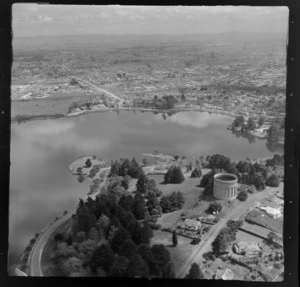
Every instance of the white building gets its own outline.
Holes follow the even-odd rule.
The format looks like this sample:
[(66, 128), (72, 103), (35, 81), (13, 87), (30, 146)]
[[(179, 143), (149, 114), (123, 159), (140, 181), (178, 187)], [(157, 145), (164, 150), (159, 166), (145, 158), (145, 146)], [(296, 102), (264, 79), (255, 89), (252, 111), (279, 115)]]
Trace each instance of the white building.
[(185, 228), (190, 230), (194, 230), (195, 231), (199, 229), (201, 225), (202, 224), (198, 221), (190, 219), (185, 219)]
[(275, 219), (280, 218), (283, 216), (281, 210), (279, 209), (268, 206), (258, 206), (258, 208), (264, 211), (270, 216)]

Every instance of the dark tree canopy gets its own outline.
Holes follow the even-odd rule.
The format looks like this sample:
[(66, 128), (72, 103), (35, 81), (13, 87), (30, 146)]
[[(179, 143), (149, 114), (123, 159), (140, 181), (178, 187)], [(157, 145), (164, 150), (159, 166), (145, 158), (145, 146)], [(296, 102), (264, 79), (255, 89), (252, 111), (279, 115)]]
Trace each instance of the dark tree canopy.
[(138, 277), (145, 278), (149, 277), (149, 269), (147, 263), (137, 254), (136, 253), (130, 261), (128, 268), (128, 276), (131, 277)]
[(202, 279), (204, 278), (203, 273), (202, 273), (198, 264), (194, 262), (193, 264), (192, 262), (191, 268), (190, 266), (189, 272), (186, 276), (185, 278), (188, 279)]
[(127, 257), (129, 259), (130, 259), (134, 256), (136, 252), (137, 246), (131, 239), (127, 239), (121, 247), (120, 250), (119, 255)]
[(116, 259), (113, 263), (109, 271), (109, 277), (119, 277), (123, 278), (127, 276), (127, 271), (129, 263), (129, 259), (124, 256), (120, 256), (116, 258)]
[(175, 230), (174, 229), (172, 236), (172, 240), (173, 246), (177, 246), (178, 242), (178, 240), (177, 235)]
[(192, 171), (191, 176), (193, 178), (198, 178), (202, 176), (201, 168), (197, 167)]
[(273, 174), (269, 176), (266, 180), (266, 185), (267, 185), (271, 187), (278, 187), (280, 183), (280, 182), (277, 175), (275, 174)]
[(182, 183), (185, 179), (181, 169), (180, 166), (173, 166), (175, 165), (171, 166), (167, 172), (164, 177), (164, 181), (166, 184), (170, 183), (177, 184)]
[(160, 201), (160, 205), (162, 209), (162, 212), (165, 213), (175, 211), (181, 209), (185, 201), (183, 196), (181, 192), (179, 191), (175, 192), (173, 192), (169, 195), (165, 196), (162, 197)]

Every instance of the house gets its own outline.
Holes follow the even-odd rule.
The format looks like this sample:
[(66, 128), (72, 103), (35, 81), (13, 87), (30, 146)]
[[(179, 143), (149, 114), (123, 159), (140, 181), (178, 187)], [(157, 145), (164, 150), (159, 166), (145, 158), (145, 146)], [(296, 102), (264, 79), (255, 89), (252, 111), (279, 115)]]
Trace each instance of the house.
[(200, 222), (195, 220), (189, 219), (185, 219), (185, 223), (184, 221), (185, 227), (187, 229), (196, 231), (200, 228), (201, 224)]
[(234, 275), (232, 270), (228, 268), (224, 269), (218, 269), (215, 275), (215, 278), (213, 279), (221, 280), (219, 279), (226, 280), (232, 280)]
[(264, 211), (270, 216), (275, 219), (282, 217), (282, 213), (280, 209), (271, 207), (269, 206), (259, 206), (258, 208)]

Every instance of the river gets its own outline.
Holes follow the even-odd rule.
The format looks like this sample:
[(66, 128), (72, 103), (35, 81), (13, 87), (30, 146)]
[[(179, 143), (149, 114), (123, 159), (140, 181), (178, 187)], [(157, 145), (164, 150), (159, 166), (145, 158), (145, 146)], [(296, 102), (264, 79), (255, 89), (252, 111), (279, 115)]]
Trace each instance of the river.
[(247, 138), (234, 136), (226, 127), (232, 122), (232, 118), (220, 115), (196, 112), (181, 112), (170, 116), (148, 112), (119, 111), (121, 112), (110, 111), (73, 118), (31, 121), (19, 124), (11, 124), (11, 154), (9, 240), (9, 265), (16, 263), (31, 238), (45, 227), (50, 220), (76, 204), (79, 198), (84, 196), (89, 189), (86, 183), (78, 183), (75, 177), (68, 172), (68, 165), (79, 156), (86, 155), (95, 155), (99, 158), (109, 161), (118, 159), (122, 157), (135, 157), (140, 161), (144, 156), (140, 153), (151, 153), (158, 149), (159, 152), (189, 156), (205, 156), (219, 153), (237, 160), (271, 156), (275, 153), (268, 149), (264, 140), (258, 140), (250, 144)]

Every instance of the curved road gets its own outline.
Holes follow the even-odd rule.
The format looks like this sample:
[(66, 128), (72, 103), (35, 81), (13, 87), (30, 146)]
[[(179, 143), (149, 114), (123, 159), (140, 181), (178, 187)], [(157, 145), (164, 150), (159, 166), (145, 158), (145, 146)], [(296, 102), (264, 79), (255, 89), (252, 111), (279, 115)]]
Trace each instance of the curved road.
[(246, 213), (247, 213), (254, 203), (266, 197), (270, 197), (270, 191), (264, 191), (266, 192), (261, 192), (254, 194), (252, 198), (247, 201), (242, 202), (233, 209), (221, 219), (218, 223), (213, 226), (205, 236), (196, 249), (185, 263), (178, 272), (177, 277), (180, 278), (184, 277), (188, 271), (192, 263), (200, 261), (203, 254), (211, 250), (211, 245), (221, 230), (225, 227), (228, 220), (238, 220)]

